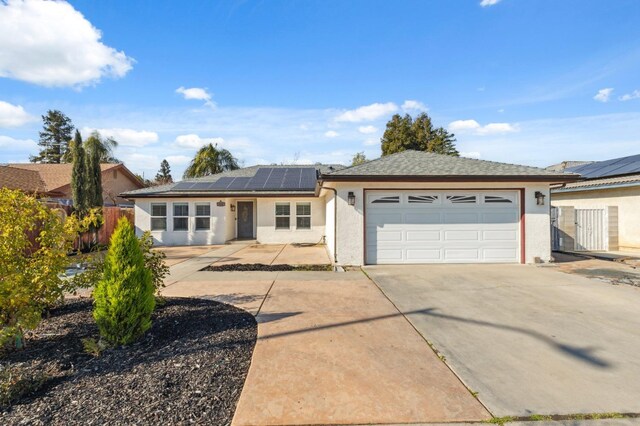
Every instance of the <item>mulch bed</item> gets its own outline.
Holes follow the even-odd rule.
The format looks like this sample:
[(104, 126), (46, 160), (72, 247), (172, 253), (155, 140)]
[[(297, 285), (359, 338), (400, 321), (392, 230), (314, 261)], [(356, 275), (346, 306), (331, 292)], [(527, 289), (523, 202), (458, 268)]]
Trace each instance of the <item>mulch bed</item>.
[(98, 358), (88, 354), (83, 349), (81, 338), (98, 336), (89, 300), (72, 301), (52, 311), (50, 317), (42, 322), (29, 339), (25, 350), (11, 353), (0, 359), (0, 364), (32, 373), (46, 371), (46, 381), (41, 388), (10, 406), (0, 407), (0, 424), (58, 425), (77, 424), (89, 425), (120, 424), (152, 425), (171, 424), (230, 424), (248, 371), (257, 333), (257, 326), (253, 316), (235, 307), (208, 300), (172, 298), (154, 313), (152, 327), (140, 341), (130, 346), (104, 350)]
[(257, 263), (255, 264), (223, 264), (219, 265), (213, 264), (201, 269), (201, 271), (215, 271), (219, 272), (232, 271), (265, 271), (269, 272), (290, 271), (333, 271), (333, 266), (331, 265), (310, 264), (304, 265), (298, 265), (280, 264), (270, 265)]

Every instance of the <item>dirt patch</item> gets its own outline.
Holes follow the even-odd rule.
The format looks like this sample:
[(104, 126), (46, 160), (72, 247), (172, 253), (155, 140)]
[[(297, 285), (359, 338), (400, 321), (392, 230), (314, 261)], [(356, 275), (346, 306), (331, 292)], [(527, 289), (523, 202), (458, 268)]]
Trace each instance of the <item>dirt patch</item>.
[(610, 269), (602, 268), (600, 269), (574, 269), (573, 272), (590, 278), (595, 278), (605, 280), (615, 285), (624, 284), (640, 287), (640, 275), (638, 274), (627, 273), (627, 272), (615, 269)]
[(28, 376), (46, 372), (46, 380), (19, 400), (0, 408), (0, 424), (60, 425), (73, 424), (132, 424), (145, 425), (168, 424), (230, 424), (250, 363), (257, 332), (257, 325), (252, 315), (228, 305), (208, 300), (171, 298), (153, 314), (153, 325), (142, 340), (130, 346), (105, 350), (98, 358), (84, 352), (81, 338), (97, 336), (97, 329), (91, 313), (91, 301), (72, 301), (57, 309), (28, 337), (26, 350), (9, 354), (0, 360), (3, 368), (18, 369)]
[(218, 265), (214, 264), (201, 269), (201, 271), (223, 272), (226, 271), (265, 271), (269, 272), (290, 271), (333, 271), (333, 265), (308, 264), (304, 265), (272, 264), (271, 265), (258, 263), (252, 263), (250, 264), (222, 264)]

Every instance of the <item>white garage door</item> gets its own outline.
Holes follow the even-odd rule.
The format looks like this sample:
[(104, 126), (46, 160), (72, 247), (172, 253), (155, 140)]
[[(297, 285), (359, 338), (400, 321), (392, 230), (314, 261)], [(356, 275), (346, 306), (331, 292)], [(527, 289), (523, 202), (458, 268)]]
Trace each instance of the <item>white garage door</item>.
[(520, 262), (520, 215), (518, 191), (410, 191), (366, 191), (366, 260), (368, 264), (435, 263), (491, 263)]

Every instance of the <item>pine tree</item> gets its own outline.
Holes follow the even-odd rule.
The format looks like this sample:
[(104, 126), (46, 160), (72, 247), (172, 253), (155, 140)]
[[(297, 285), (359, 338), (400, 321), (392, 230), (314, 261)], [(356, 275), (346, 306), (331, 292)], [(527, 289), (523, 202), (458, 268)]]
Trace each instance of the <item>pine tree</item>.
[(172, 183), (173, 181), (171, 174), (170, 166), (167, 160), (163, 159), (161, 163), (160, 168), (158, 172), (155, 177), (155, 181), (159, 184), (163, 184)]
[(71, 179), (71, 188), (74, 207), (81, 216), (85, 214), (88, 209), (87, 191), (86, 179), (87, 181), (86, 166), (86, 157), (82, 139), (79, 131), (77, 129), (76, 131), (74, 139), (70, 145), (70, 149), (72, 157), (72, 161), (73, 165)]
[(382, 156), (387, 155), (407, 150), (417, 150), (455, 156), (460, 156), (455, 146), (455, 135), (441, 127), (435, 128), (430, 117), (426, 113), (422, 113), (414, 119), (407, 114), (403, 117), (397, 114), (387, 123), (386, 129), (381, 140), (382, 150)]
[(131, 343), (139, 339), (151, 326), (151, 315), (155, 307), (154, 289), (151, 272), (145, 268), (144, 256), (139, 241), (136, 237), (133, 228), (127, 219), (123, 217), (119, 221), (111, 239), (110, 246), (105, 260), (102, 279), (98, 282), (94, 291), (94, 308), (93, 315), (102, 338), (114, 345), (123, 345)]
[(31, 162), (48, 163), (57, 163), (67, 162), (70, 160), (67, 153), (74, 128), (71, 119), (61, 112), (57, 110), (49, 110), (46, 115), (42, 116), (43, 122), (43, 129), (39, 134), (40, 138), (38, 144), (41, 148), (38, 155), (29, 157)]
[(89, 137), (85, 143), (86, 157), (86, 192), (87, 206), (90, 208), (103, 206), (103, 194), (101, 178), (101, 160), (103, 152), (100, 143), (100, 139)]

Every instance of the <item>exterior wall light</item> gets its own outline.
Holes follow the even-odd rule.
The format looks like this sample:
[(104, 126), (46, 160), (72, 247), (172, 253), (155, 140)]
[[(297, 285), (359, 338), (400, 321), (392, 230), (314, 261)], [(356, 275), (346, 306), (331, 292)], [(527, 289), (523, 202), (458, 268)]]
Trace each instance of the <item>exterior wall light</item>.
[(536, 204), (539, 205), (544, 205), (545, 203), (545, 196), (542, 192), (538, 191), (535, 192)]
[(355, 192), (348, 192), (348, 203), (350, 206), (354, 206), (355, 205), (356, 197), (354, 193)]
[(231, 204), (230, 207), (231, 212), (235, 212), (236, 210), (236, 206), (233, 204)]

